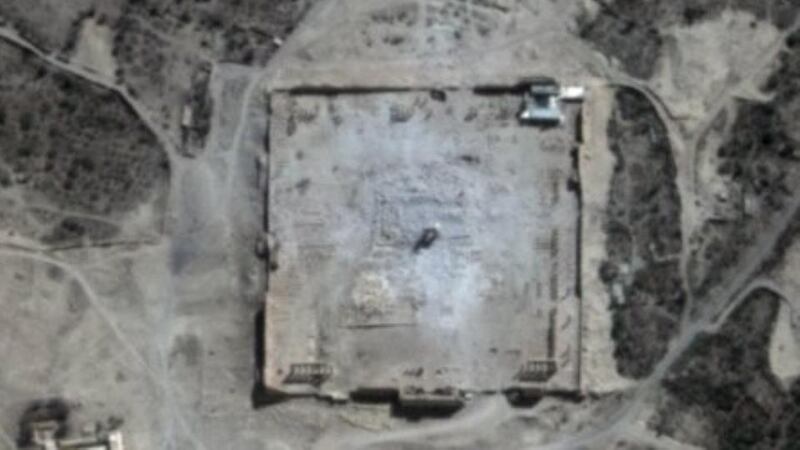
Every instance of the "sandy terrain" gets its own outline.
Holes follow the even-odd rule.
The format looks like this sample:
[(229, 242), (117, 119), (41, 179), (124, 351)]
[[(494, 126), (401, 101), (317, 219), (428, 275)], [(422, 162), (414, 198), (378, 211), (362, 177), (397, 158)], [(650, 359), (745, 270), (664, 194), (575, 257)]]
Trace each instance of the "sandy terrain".
[[(644, 421), (653, 415), (662, 378), (698, 334), (721, 326), (717, 320), (688, 321), (655, 374), (637, 383), (619, 376), (615, 367), (608, 293), (599, 276), (599, 263), (606, 258), (604, 221), (614, 160), (604, 136), (614, 85), (635, 86), (653, 100), (673, 139), (684, 211), (682, 230), (687, 242), (727, 187), (713, 183), (714, 149), (721, 137), (704, 133), (720, 111), (728, 110), (735, 97), (760, 98), (756, 90), (784, 37), (765, 21), (754, 22), (748, 13), (728, 11), (711, 21), (669, 30), (667, 50), (653, 81), (633, 80), (575, 35), (574, 17), (582, 3), (517, 0), (382, 1), (320, 0), (265, 68), (210, 61), (211, 128), (204, 147), (190, 156), (178, 152), (179, 110), (194, 67), (209, 61), (189, 43), (143, 30), (142, 35), (165, 46), (166, 64), (174, 63), (174, 80), (136, 95), (116, 84), (117, 64), (110, 53), (111, 29), (93, 19), (83, 20), (71, 61), (65, 62), (45, 49), (30, 56), (118, 92), (169, 153), (170, 185), (164, 188), (166, 214), (147, 205), (125, 217), (124, 234), (136, 239), (82, 248), (48, 249), (19, 232), (0, 235), (0, 301), (4, 307), (0, 327), (0, 449), (13, 449), (18, 417), (34, 398), (63, 397), (71, 406), (75, 429), (112, 417), (121, 417), (129, 449), (412, 449), (495, 448), (499, 449), (690, 448), (649, 429)], [(296, 87), (337, 88), (469, 89), (482, 85), (506, 85), (540, 73), (553, 76), (563, 83), (589, 86), (578, 165), (582, 189), (580, 278), (582, 295), (580, 361), (582, 398), (554, 395), (528, 407), (513, 407), (501, 395), (471, 392), (465, 407), (451, 418), (411, 421), (397, 415), (390, 404), (350, 403), (333, 405), (310, 397), (257, 409), (252, 398), (261, 371), (257, 321), (267, 283), (264, 248), (273, 237), (265, 236), (265, 193), (272, 170), (265, 146), (270, 124), (269, 94)], [(770, 344), (770, 368), (786, 384), (800, 375), (800, 317), (799, 250), (792, 248), (783, 267), (770, 276), (785, 298)], [(354, 286), (366, 308), (382, 302), (394, 287), (379, 276), (365, 274)], [(730, 284), (731, 295), (709, 298), (709, 304), (736, 306), (759, 259), (752, 260)], [(26, 214), (0, 215), (8, 229), (36, 227)], [(24, 48), (35, 48), (16, 31), (3, 26), (0, 38)], [(31, 207), (12, 195), (0, 198), (0, 209), (8, 213)], [(499, 318), (493, 328), (527, 325), (523, 317)], [(462, 147), (453, 142), (432, 152), (434, 158), (446, 158)], [(470, 187), (475, 202), (492, 192), (489, 184)], [(452, 137), (461, 136), (461, 129), (446, 120), (441, 128)], [(432, 303), (451, 315), (465, 310)], [(527, 336), (540, 348), (541, 332)], [(491, 155), (491, 146), (481, 144), (481, 155)], [(447, 260), (455, 252), (433, 255)], [(760, 259), (771, 249), (754, 252)]]
[(788, 387), (795, 378), (800, 375), (800, 345), (798, 345), (798, 333), (795, 312), (796, 304), (783, 302), (781, 307), (770, 345), (769, 359), (771, 368), (774, 374)]
[(83, 23), (79, 33), (72, 58), (72, 64), (78, 65), (94, 72), (110, 81), (115, 80), (117, 65), (112, 54), (112, 49), (113, 31), (111, 27), (100, 23), (94, 18), (86, 18)]

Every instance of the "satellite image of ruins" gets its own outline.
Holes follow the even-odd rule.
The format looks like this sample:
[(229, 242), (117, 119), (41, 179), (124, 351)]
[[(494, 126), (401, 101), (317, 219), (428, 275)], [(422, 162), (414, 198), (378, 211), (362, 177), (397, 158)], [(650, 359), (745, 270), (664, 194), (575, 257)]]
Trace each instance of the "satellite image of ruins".
[(800, 450), (800, 0), (0, 0), (0, 450)]

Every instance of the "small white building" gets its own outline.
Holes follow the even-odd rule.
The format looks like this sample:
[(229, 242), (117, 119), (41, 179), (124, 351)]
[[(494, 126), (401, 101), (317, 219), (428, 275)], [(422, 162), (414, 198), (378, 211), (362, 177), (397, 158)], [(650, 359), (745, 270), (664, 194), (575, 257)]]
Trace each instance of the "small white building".
[(46, 420), (32, 424), (32, 447), (29, 447), (25, 450), (124, 450), (122, 435), (119, 430), (114, 430), (109, 432), (95, 433), (85, 436), (70, 438), (60, 439), (56, 437), (57, 433), (61, 426), (57, 421), (51, 420)]
[(564, 119), (560, 106), (560, 101), (582, 101), (585, 95), (585, 88), (581, 86), (560, 87), (554, 79), (546, 77), (538, 77), (526, 80), (529, 84), (529, 89), (526, 93), (522, 109), (518, 117), (521, 122), (535, 125), (550, 126), (560, 125)]

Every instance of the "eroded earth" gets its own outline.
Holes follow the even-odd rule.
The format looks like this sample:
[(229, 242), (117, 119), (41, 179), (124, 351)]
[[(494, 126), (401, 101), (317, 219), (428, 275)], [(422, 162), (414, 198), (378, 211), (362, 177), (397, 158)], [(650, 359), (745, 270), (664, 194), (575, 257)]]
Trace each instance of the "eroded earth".
[[(59, 435), (89, 439), (119, 431), (128, 449), (793, 449), (800, 438), (800, 201), (798, 163), (800, 104), (800, 4), (791, 0), (564, 0), (279, 0), (3, 0), (0, 8), (0, 449), (35, 448), (32, 424), (53, 418)], [(543, 129), (517, 119), (528, 85), (542, 77), (585, 90), (579, 102), (562, 101), (566, 121)], [(361, 363), (360, 370), (301, 366), (319, 388), (293, 398), (274, 391), (264, 376), (286, 382), (269, 361)], [(420, 392), (459, 401), (446, 411), (401, 407)], [(374, 378), (411, 389), (353, 396)], [(273, 330), (292, 336), (286, 348), (268, 348)], [(542, 368), (558, 383), (520, 383)], [(269, 309), (278, 289), (285, 308)], [(434, 384), (431, 393), (407, 380)]]

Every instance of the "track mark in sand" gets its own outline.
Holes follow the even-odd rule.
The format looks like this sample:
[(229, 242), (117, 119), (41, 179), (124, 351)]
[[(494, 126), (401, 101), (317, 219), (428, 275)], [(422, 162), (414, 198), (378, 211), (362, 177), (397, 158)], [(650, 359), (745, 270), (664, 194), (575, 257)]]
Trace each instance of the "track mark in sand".
[(512, 410), (505, 397), (501, 395), (494, 396), (477, 399), (473, 404), (469, 405), (460, 413), (445, 421), (439, 421), (413, 425), (407, 428), (392, 431), (384, 432), (379, 435), (362, 431), (355, 431), (339, 436), (324, 436), (314, 444), (313, 448), (319, 450), (347, 450), (371, 448), (376, 445), (390, 443), (413, 443), (444, 436), (453, 435), (467, 435), (483, 427), (495, 427), (502, 423), (515, 417), (518, 413)]
[[(99, 297), (83, 274), (70, 264), (47, 256), (40, 253), (35, 253), (19, 250), (0, 249), (0, 256), (27, 259), (55, 266), (63, 270), (80, 286), (89, 301), (126, 351), (133, 359), (135, 363), (145, 370), (147, 376), (158, 389), (169, 397), (171, 390), (162, 378), (164, 375), (157, 374), (119, 326), (113, 315), (102, 303)], [(171, 411), (178, 422), (182, 432), (197, 449), (206, 450), (204, 444), (198, 439), (185, 418), (174, 406), (173, 402), (169, 402)]]
[(12, 437), (6, 430), (1, 427), (0, 428), (0, 443), (4, 443), (4, 444), (8, 445), (7, 449), (11, 449), (16, 448), (16, 443), (14, 439)]

